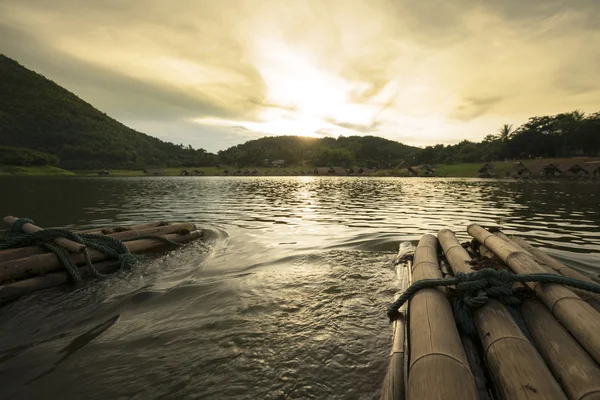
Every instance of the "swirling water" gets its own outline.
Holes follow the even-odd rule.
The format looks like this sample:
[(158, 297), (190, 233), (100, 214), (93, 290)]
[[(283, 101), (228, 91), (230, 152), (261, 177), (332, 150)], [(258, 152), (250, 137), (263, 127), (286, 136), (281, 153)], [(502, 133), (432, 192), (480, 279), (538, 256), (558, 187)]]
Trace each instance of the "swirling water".
[(149, 258), (139, 268), (80, 286), (51, 289), (18, 300), (0, 308), (0, 399), (71, 399), (320, 398), (377, 399), (387, 365), (392, 333), (384, 313), (397, 288), (392, 261), (400, 241), (417, 241), (421, 235), (447, 227), (456, 231), (461, 240), (467, 240), (466, 225), (472, 222), (502, 227), (507, 233), (518, 233), (564, 262), (589, 274), (600, 274), (600, 185), (596, 183), (424, 178), (278, 177), (183, 178), (74, 178), (1, 180), (0, 213), (32, 217), (39, 225), (78, 228), (162, 220), (195, 222), (205, 230), (204, 240), (181, 249)]

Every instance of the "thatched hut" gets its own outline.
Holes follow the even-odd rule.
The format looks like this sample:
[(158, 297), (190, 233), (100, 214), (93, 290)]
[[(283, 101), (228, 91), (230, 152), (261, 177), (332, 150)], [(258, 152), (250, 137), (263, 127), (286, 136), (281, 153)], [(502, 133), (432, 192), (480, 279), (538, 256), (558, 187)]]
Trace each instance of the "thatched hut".
[(588, 177), (590, 172), (586, 169), (577, 164), (576, 164), (567, 169), (567, 171), (571, 176), (581, 178)]
[(425, 171), (423, 173), (424, 176), (433, 176), (435, 172), (435, 170), (432, 165), (426, 164), (422, 164), (424, 165), (420, 165), (413, 168), (417, 173), (421, 171)]
[(182, 176), (188, 176), (191, 174), (186, 170), (184, 169), (180, 171), (179, 175)]
[(589, 171), (592, 175), (594, 179), (599, 178), (600, 178), (600, 161), (592, 161), (590, 162), (586, 162), (585, 164)]
[(401, 161), (396, 168), (397, 169), (402, 169), (406, 168), (408, 172), (411, 176), (417, 176), (418, 174), (405, 160), (401, 160)]
[(495, 168), (493, 164), (489, 163), (485, 163), (479, 170), (478, 173), (478, 177), (488, 178), (495, 177), (496, 175)]
[(556, 165), (552, 164), (547, 164), (542, 170), (541, 175), (547, 177), (557, 177), (561, 176), (562, 172)]
[(363, 168), (362, 167), (356, 172), (359, 174), (363, 174), (365, 172)]
[(346, 170), (342, 167), (319, 167), (314, 170), (315, 175), (327, 175), (331, 176), (342, 175), (346, 175)]
[(514, 176), (520, 178), (527, 178), (531, 176), (531, 171), (521, 162), (516, 162), (514, 163), (513, 164), (512, 171)]

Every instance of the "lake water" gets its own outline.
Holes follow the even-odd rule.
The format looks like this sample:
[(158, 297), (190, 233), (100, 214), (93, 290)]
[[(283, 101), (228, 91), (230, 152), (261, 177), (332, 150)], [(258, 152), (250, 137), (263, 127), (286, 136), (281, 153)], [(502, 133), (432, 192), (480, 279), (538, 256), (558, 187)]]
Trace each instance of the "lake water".
[(41, 292), (0, 307), (0, 399), (165, 399), (228, 398), (251, 399), (323, 398), (377, 399), (387, 366), (392, 332), (384, 311), (397, 289), (392, 261), (401, 241), (417, 241), (424, 234), (447, 228), (455, 230), (460, 240), (469, 240), (465, 227), (471, 222), (502, 227), (506, 233), (518, 233), (580, 271), (596, 275), (600, 274), (600, 183), (422, 178), (266, 177), (104, 178), (1, 178), (0, 214), (33, 218), (39, 226), (80, 228), (161, 220), (195, 222), (205, 230), (205, 240), (150, 259), (136, 269), (78, 287), (64, 287)]

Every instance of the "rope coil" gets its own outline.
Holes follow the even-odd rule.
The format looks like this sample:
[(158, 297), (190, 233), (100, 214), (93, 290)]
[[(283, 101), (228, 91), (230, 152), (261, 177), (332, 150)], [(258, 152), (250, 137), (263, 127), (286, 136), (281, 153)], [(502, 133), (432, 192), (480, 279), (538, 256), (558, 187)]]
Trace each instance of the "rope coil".
[(473, 320), (472, 311), (485, 305), (490, 298), (496, 299), (509, 306), (516, 307), (520, 306), (520, 299), (514, 295), (513, 283), (517, 282), (524, 283), (532, 282), (545, 284), (550, 283), (559, 284), (591, 292), (600, 294), (600, 285), (559, 275), (547, 274), (514, 274), (504, 269), (498, 270), (487, 268), (469, 273), (457, 272), (453, 278), (420, 280), (412, 284), (388, 309), (387, 314), (391, 321), (397, 318), (399, 308), (421, 290), (432, 289), (439, 287), (456, 286), (452, 303), (456, 322), (459, 328), (464, 332), (471, 335), (476, 333)]

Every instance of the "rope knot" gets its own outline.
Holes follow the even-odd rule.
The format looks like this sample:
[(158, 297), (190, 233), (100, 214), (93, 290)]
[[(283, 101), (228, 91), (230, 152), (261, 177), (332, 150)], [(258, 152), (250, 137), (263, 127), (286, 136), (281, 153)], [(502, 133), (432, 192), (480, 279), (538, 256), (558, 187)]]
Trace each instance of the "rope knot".
[(549, 274), (514, 274), (504, 269), (496, 270), (489, 267), (481, 270), (468, 273), (457, 272), (454, 277), (447, 279), (426, 279), (415, 282), (390, 306), (387, 313), (391, 321), (397, 317), (399, 308), (420, 290), (441, 287), (454, 286), (451, 296), (455, 319), (459, 328), (467, 334), (476, 334), (471, 310), (484, 306), (490, 298), (494, 298), (509, 306), (519, 307), (520, 301), (514, 294), (513, 283), (518, 282), (522, 283), (533, 282), (544, 284), (559, 284), (600, 294), (600, 284), (583, 281), (559, 275)]

